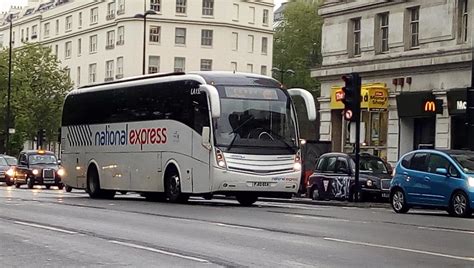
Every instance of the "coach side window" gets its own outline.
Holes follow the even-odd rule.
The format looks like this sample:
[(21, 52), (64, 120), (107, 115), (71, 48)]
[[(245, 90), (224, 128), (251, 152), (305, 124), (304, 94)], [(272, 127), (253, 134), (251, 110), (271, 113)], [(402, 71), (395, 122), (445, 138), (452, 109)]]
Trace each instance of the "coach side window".
[(199, 95), (193, 95), (191, 98), (193, 113), (193, 129), (200, 134), (201, 134), (202, 130), (202, 128), (206, 126), (210, 126), (209, 114), (207, 97), (206, 94), (202, 93)]

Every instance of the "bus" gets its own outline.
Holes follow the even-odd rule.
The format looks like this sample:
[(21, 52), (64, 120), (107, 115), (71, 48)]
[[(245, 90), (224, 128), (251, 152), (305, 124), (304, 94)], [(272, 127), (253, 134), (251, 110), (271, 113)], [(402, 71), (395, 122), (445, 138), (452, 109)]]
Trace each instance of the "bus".
[(165, 199), (172, 202), (186, 202), (190, 196), (200, 196), (209, 199), (216, 195), (233, 196), (241, 205), (251, 205), (260, 197), (281, 197), (290, 198), (299, 188), (301, 173), (300, 141), (296, 113), (291, 97), (298, 96), (305, 102), (309, 120), (316, 120), (314, 97), (306, 90), (297, 88), (287, 90), (277, 81), (269, 77), (253, 74), (226, 72), (196, 72), (192, 73), (173, 73), (148, 75), (81, 87), (72, 91), (66, 96), (63, 109), (61, 133), (61, 161), (66, 173), (64, 183), (69, 187), (86, 190), (91, 198), (113, 198), (116, 192), (136, 192), (149, 199)]

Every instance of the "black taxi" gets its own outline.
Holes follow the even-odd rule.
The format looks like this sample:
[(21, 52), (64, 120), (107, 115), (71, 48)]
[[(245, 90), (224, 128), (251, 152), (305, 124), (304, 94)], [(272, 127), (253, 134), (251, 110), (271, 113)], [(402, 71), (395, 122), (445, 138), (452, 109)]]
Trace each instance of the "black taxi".
[(27, 151), (22, 151), (19, 156), (18, 161), (18, 165), (16, 171), (15, 185), (18, 189), (21, 185), (26, 184), (30, 190), (36, 185), (45, 185), (48, 190), (52, 186), (56, 186), (60, 189), (63, 189), (62, 177), (65, 175), (64, 169), (60, 165), (54, 153), (49, 151), (41, 150), (29, 150)]

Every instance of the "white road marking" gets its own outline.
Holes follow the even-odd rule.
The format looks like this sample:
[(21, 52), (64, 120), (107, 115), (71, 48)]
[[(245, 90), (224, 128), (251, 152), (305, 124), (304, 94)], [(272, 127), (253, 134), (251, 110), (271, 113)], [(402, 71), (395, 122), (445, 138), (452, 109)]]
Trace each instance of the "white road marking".
[(474, 262), (474, 257), (465, 257), (446, 254), (434, 252), (419, 250), (412, 249), (399, 247), (384, 245), (368, 243), (364, 242), (345, 240), (333, 238), (324, 238), (324, 240), (349, 244), (366, 246), (371, 247), (382, 248), (401, 251), (409, 252), (414, 253), (434, 256), (447, 258)]
[(241, 229), (257, 231), (265, 231), (265, 230), (260, 228), (250, 227), (235, 225), (220, 223), (212, 223), (214, 224), (221, 227), (226, 227), (230, 228)]
[(77, 234), (77, 232), (71, 231), (66, 230), (53, 227), (42, 225), (30, 223), (18, 221), (13, 221), (17, 224), (23, 225), (26, 226), (38, 228), (42, 229), (46, 229), (47, 230), (59, 232), (67, 234)]
[(418, 227), (418, 229), (428, 230), (435, 231), (439, 231), (450, 232), (457, 233), (470, 234), (474, 235), (474, 231), (469, 231), (459, 230), (443, 228), (433, 227)]
[(129, 247), (148, 251), (166, 255), (184, 259), (198, 262), (203, 263), (211, 263), (207, 260), (190, 256), (188, 256), (176, 253), (166, 251), (149, 247), (139, 245), (130, 243), (123, 242), (111, 240), (108, 242), (120, 245)]
[(316, 216), (308, 215), (304, 215), (286, 214), (282, 214), (288, 217), (302, 218), (307, 219), (312, 219), (323, 220), (341, 222), (352, 222), (367, 223), (365, 222), (358, 221), (343, 219), (327, 217)]

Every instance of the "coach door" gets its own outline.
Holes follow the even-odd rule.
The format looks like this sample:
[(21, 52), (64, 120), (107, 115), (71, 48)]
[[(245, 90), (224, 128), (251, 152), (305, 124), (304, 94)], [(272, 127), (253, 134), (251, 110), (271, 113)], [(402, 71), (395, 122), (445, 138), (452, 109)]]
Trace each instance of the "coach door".
[(193, 117), (193, 123), (192, 121), (193, 129), (192, 156), (194, 164), (193, 171), (193, 193), (204, 193), (209, 192), (211, 188), (210, 177), (210, 150), (202, 145), (202, 135), (203, 127), (210, 127), (210, 117), (206, 93), (197, 90), (191, 93), (191, 102)]

